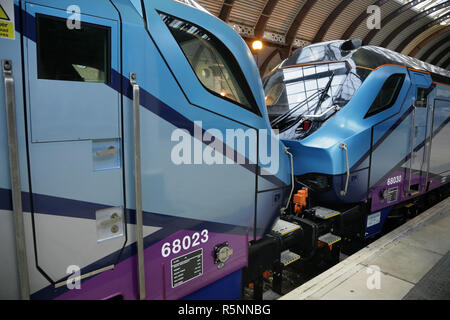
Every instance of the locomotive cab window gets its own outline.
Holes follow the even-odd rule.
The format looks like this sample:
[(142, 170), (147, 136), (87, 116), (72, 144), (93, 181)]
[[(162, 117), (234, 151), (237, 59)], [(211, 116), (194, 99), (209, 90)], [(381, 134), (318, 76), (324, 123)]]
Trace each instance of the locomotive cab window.
[(415, 107), (424, 108), (428, 107), (427, 106), (427, 104), (428, 90), (424, 88), (418, 88), (417, 93), (417, 98), (415, 103)]
[(37, 29), (37, 53), (38, 79), (59, 80), (87, 82), (109, 83), (110, 73), (110, 28), (83, 22), (80, 29), (68, 29), (65, 19), (41, 15), (37, 15), (36, 19)]
[(250, 111), (260, 115), (259, 110), (243, 73), (232, 53), (223, 43), (210, 33), (195, 25), (166, 14), (160, 13), (160, 15), (184, 53), (198, 79), (205, 88), (213, 94), (223, 99), (228, 100)]
[(395, 103), (401, 90), (405, 78), (405, 74), (394, 74), (389, 77), (385, 82), (379, 93), (375, 99), (365, 117), (366, 118), (372, 116), (388, 109), (392, 107)]

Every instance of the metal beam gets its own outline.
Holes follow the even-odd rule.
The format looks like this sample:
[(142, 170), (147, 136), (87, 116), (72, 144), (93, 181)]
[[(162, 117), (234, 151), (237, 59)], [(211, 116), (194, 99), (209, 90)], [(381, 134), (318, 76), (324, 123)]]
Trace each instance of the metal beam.
[[(403, 31), (407, 29), (410, 25), (422, 19), (428, 17), (429, 19), (429, 14), (430, 14), (445, 7), (450, 6), (450, 2), (444, 2), (442, 3), (422, 12), (419, 13), (410, 19), (409, 19), (403, 23), (399, 26), (386, 37), (382, 42), (380, 46), (383, 47), (387, 48), (390, 43)], [(430, 24), (435, 21), (440, 20), (439, 19), (432, 21)], [(402, 49), (410, 42), (408, 41), (409, 42), (405, 45), (404, 45)]]
[(447, 45), (442, 52), (439, 53), (431, 62), (432, 65), (437, 65), (441, 59), (442, 59), (449, 53), (450, 49), (450, 45)]
[[(416, 30), (402, 41), (402, 42), (395, 50), (395, 51), (400, 52), (412, 41), (418, 36), (422, 33), (426, 31), (430, 28), (450, 18), (450, 12), (445, 15), (441, 17), (440, 18), (430, 22)], [(445, 5), (450, 5), (450, 2), (446, 2)]]
[(444, 27), (435, 32), (425, 39), (412, 50), (408, 55), (412, 57), (416, 57), (418, 53), (430, 43), (430, 42), (439, 37), (443, 34), (447, 32), (447, 29)]
[(224, 0), (223, 4), (219, 13), (218, 18), (226, 22), (228, 22), (234, 2), (234, 0)]
[[(367, 9), (366, 9), (357, 17), (347, 29), (341, 37), (341, 39), (345, 39), (343, 40), (349, 39), (354, 32), (364, 21), (368, 16)], [(377, 0), (371, 5), (375, 5), (380, 7), (384, 4), (390, 0)]]
[(289, 56), (292, 50), (293, 45), (296, 38), (297, 33), (302, 23), (306, 16), (314, 5), (316, 4), (317, 0), (306, 0), (306, 1), (294, 19), (286, 34), (286, 43), (288, 47), (288, 56)]
[(254, 29), (254, 33), (256, 38), (261, 38), (263, 37), (265, 28), (268, 21), (271, 15), (279, 0), (268, 0), (256, 24)]
[(317, 33), (312, 41), (312, 43), (321, 42), (329, 29), (333, 23), (346, 7), (351, 3), (352, 3), (352, 0), (342, 0), (330, 14), (326, 19)]
[(428, 58), (442, 46), (450, 42), (450, 35), (448, 35), (448, 36), (439, 41), (425, 52), (419, 59), (426, 62)]
[[(413, 0), (402, 6), (396, 10), (395, 10), (383, 19), (382, 18), (381, 25), (384, 26), (388, 24), (388, 23), (403, 13), (407, 11), (414, 6), (415, 6), (420, 3), (425, 1), (427, 0)], [(364, 45), (365, 44), (369, 44), (370, 42), (376, 35), (381, 29), (372, 29), (366, 36), (363, 40)]]

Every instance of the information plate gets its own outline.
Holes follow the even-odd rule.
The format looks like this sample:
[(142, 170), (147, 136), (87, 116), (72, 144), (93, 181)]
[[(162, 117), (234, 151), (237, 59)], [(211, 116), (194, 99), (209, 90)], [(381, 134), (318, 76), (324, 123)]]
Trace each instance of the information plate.
[(367, 217), (367, 228), (368, 228), (375, 225), (379, 224), (381, 221), (381, 212), (377, 212), (377, 213), (372, 214)]
[(203, 273), (203, 252), (202, 248), (192, 252), (176, 258), (171, 260), (172, 289), (193, 279), (202, 275)]

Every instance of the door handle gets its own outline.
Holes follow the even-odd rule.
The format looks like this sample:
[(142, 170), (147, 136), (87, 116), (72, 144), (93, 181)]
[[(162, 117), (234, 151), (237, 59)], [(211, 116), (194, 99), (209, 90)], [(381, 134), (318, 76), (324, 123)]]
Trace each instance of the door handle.
[(107, 149), (98, 151), (97, 150), (96, 155), (101, 157), (102, 156), (113, 155), (118, 153), (119, 151), (116, 147), (112, 146), (109, 146)]

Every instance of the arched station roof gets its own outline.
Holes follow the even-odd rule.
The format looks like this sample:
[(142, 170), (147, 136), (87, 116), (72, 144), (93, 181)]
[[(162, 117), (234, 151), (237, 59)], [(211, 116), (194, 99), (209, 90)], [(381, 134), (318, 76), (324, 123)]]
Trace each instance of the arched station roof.
[[(355, 38), (361, 39), (365, 45), (371, 45), (380, 46), (434, 64), (443, 68), (449, 68), (450, 32), (450, 1), (446, 0), (195, 0), (211, 13), (226, 22), (242, 35), (245, 40), (262, 39), (271, 49), (264, 53), (259, 62), (260, 69), (263, 74), (266, 67), (270, 67), (270, 61), (284, 59), (296, 48), (318, 42), (336, 40), (344, 40)], [(369, 29), (368, 24), (373, 18), (371, 9), (379, 7), (380, 19), (380, 29)]]

